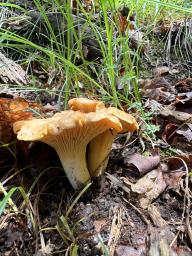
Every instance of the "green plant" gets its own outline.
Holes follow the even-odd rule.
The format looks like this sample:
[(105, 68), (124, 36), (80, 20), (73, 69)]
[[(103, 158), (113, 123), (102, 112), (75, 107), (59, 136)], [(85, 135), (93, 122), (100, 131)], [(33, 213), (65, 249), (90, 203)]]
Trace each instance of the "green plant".
[(156, 139), (156, 132), (159, 131), (160, 126), (152, 123), (154, 117), (154, 113), (151, 111), (146, 112), (141, 102), (136, 102), (132, 104), (131, 108), (133, 108), (137, 109), (137, 112), (140, 117), (141, 121), (140, 129), (141, 135), (142, 133), (144, 137), (146, 137), (152, 141)]

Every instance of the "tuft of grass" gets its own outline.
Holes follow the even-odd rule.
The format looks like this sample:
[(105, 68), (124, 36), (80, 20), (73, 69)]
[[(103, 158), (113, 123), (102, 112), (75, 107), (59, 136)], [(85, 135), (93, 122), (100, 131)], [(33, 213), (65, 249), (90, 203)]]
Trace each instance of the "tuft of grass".
[[(82, 76), (83, 82), (83, 86), (87, 89), (95, 90), (101, 95), (97, 95), (103, 100), (112, 101), (115, 106), (120, 106), (120, 102), (121, 98), (127, 99), (130, 93), (130, 88), (126, 85), (123, 93), (118, 92), (117, 87), (117, 80), (119, 73), (120, 63), (124, 64), (127, 72), (126, 77), (128, 84), (133, 83), (135, 97), (139, 100), (139, 91), (135, 77), (137, 76), (133, 62), (138, 62), (138, 60), (134, 61), (132, 59), (128, 45), (128, 37), (120, 35), (117, 20), (113, 20), (117, 13), (117, 9), (111, 9), (112, 14), (109, 18), (109, 11), (106, 4), (107, 1), (101, 1), (100, 4), (103, 22), (102, 21), (96, 25), (92, 20), (93, 13), (87, 13), (80, 2), (78, 0), (78, 10), (82, 13), (83, 19), (80, 14), (77, 21), (85, 23), (81, 27), (81, 31), (78, 30), (74, 21), (74, 16), (71, 12), (71, 1), (68, 0), (66, 5), (62, 5), (56, 0), (52, 3), (56, 8), (63, 20), (68, 25), (62, 29), (57, 35), (49, 19), (49, 13), (46, 12), (40, 0), (35, 0), (34, 2), (47, 28), (49, 36), (45, 47), (30, 40), (30, 39), (8, 30), (0, 29), (0, 35), (1, 41), (0, 46), (4, 48), (16, 49), (22, 54), (23, 62), (27, 63), (27, 60), (30, 60), (29, 56), (32, 55), (32, 58), (42, 63), (46, 63), (46, 66), (50, 66), (54, 69), (60, 68), (64, 75), (63, 85), (55, 92), (58, 97), (58, 102), (61, 107), (64, 102), (64, 109), (71, 93), (78, 95), (81, 93), (78, 87), (78, 78)], [(95, 37), (102, 54), (102, 63), (99, 63), (97, 60), (92, 62), (86, 61), (83, 56), (82, 42), (86, 35), (82, 31), (86, 31), (86, 27), (90, 27), (93, 39)], [(93, 79), (90, 72), (90, 68), (96, 73), (97, 79)], [(82, 65), (76, 65), (75, 61), (80, 57), (82, 61)], [(34, 90), (37, 94), (41, 89), (34, 86)], [(47, 88), (46, 91), (51, 93), (51, 89)], [(126, 91), (126, 97), (122, 94)], [(28, 88), (23, 90), (30, 90), (30, 86)], [(115, 6), (110, 4), (111, 8)], [(136, 57), (139, 58), (139, 53)]]

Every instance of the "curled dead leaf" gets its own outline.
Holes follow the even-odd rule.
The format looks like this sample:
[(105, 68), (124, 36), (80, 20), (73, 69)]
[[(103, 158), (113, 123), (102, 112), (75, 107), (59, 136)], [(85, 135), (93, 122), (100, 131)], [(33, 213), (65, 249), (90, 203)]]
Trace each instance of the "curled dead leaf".
[(183, 160), (180, 156), (178, 157), (171, 157), (167, 159), (166, 163), (167, 167), (165, 169), (165, 166), (161, 165), (161, 169), (163, 174), (164, 179), (169, 189), (170, 188), (177, 188), (179, 185), (182, 177), (186, 175), (186, 169), (185, 160)]
[(168, 123), (165, 127), (163, 132), (162, 135), (162, 139), (167, 142), (169, 142), (170, 139), (173, 135), (178, 127), (176, 124), (172, 123)]
[(167, 142), (171, 145), (181, 149), (185, 149), (187, 150), (191, 148), (192, 144), (192, 125), (191, 123), (187, 123), (179, 126), (175, 124), (171, 123), (168, 123), (165, 127), (165, 128), (162, 135), (163, 140)]
[(159, 154), (155, 154), (151, 156), (145, 157), (137, 153), (135, 154), (134, 154), (125, 158), (124, 159), (124, 164), (130, 169), (131, 169), (135, 168), (135, 172), (140, 176), (150, 171), (156, 167), (160, 162), (160, 158)]

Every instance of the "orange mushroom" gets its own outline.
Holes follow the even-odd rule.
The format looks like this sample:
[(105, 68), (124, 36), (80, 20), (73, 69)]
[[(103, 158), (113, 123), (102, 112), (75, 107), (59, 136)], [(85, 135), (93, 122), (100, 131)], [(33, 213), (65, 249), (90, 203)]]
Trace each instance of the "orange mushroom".
[(123, 111), (113, 107), (106, 108), (102, 102), (83, 98), (76, 98), (69, 101), (70, 102), (69, 106), (73, 109), (88, 113), (90, 110), (99, 114), (104, 114), (111, 115), (117, 118), (121, 124), (121, 129), (118, 131), (114, 129), (110, 129), (106, 130), (102, 133), (92, 139), (89, 143), (87, 153), (87, 164), (89, 172), (91, 177), (96, 177), (103, 173), (106, 168), (109, 154), (111, 150), (112, 144), (118, 133), (133, 132), (138, 130), (138, 124), (133, 116)]
[(106, 112), (98, 112), (83, 113), (79, 111), (68, 110), (56, 114), (50, 118), (44, 119), (34, 119), (22, 121), (18, 121), (13, 124), (13, 129), (17, 136), (18, 140), (31, 141), (41, 141), (55, 148), (56, 151), (60, 159), (66, 174), (74, 189), (79, 189), (90, 180), (90, 175), (87, 168), (86, 157), (86, 152), (87, 144), (100, 134), (111, 129), (119, 133), (122, 129), (122, 126), (118, 118)]

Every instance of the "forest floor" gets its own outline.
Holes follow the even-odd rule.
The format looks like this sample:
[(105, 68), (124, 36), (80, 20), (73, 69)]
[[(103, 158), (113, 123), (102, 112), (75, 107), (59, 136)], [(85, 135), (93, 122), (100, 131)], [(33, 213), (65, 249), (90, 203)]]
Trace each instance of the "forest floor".
[[(135, 63), (129, 73), (125, 67), (126, 62), (119, 60), (116, 81), (116, 91), (122, 108), (135, 116), (140, 126), (138, 133), (121, 135), (114, 141), (106, 171), (101, 177), (97, 178), (81, 192), (74, 192), (64, 173), (56, 152), (49, 146), (40, 142), (26, 143), (17, 141), (12, 129), (13, 121), (23, 119), (38, 112), (45, 117), (49, 117), (64, 107), (64, 99), (78, 96), (104, 100), (107, 106), (115, 104), (114, 93), (111, 99), (98, 88), (93, 86), (88, 88), (84, 85), (96, 81), (107, 90), (105, 76), (98, 76), (99, 68), (103, 66), (102, 58), (103, 54), (98, 43), (89, 38), (83, 41), (85, 63), (89, 63), (90, 80), (81, 73), (70, 77), (72, 85), (70, 93), (61, 97), (60, 93), (63, 81), (67, 80), (66, 66), (62, 69), (61, 64), (53, 66), (49, 63), (41, 61), (47, 52), (37, 47), (29, 53), (26, 46), (28, 41), (20, 41), (15, 35), (29, 39), (29, 34), (24, 34), (28, 24), (18, 9), (11, 5), (11, 10), (2, 22), (0, 34), (2, 45), (0, 60), (6, 67), (0, 74), (1, 83), (0, 96), (0, 116), (1, 120), (0, 135), (0, 168), (1, 172), (0, 195), (0, 256), (45, 256), (52, 255), (89, 256), (93, 255), (114, 256), (192, 256), (192, 209), (191, 205), (192, 195), (191, 189), (192, 179), (192, 64), (190, 60), (192, 53), (190, 42), (192, 34), (192, 19), (182, 19), (174, 21), (161, 20), (148, 30), (145, 23), (141, 29), (135, 25), (136, 14), (127, 18), (123, 12), (115, 12), (120, 16), (118, 25), (121, 31), (121, 38), (126, 39), (129, 45), (131, 63)], [(29, 41), (44, 47), (48, 45), (46, 32), (42, 40), (38, 33), (44, 31), (45, 27), (36, 26)], [(35, 9), (33, 1), (29, 1), (27, 8), (21, 1), (16, 1), (19, 6), (31, 10)], [(80, 56), (73, 64), (85, 72)], [(30, 18), (37, 17), (37, 9)], [(77, 76), (79, 88), (73, 90), (77, 82)], [(127, 33), (127, 27), (130, 27), (129, 38)], [(52, 16), (47, 16), (53, 24)], [(14, 104), (19, 104), (18, 110)], [(125, 18), (129, 22), (121, 21)], [(58, 48), (56, 44), (50, 46)], [(24, 111), (27, 105), (28, 111)], [(139, 57), (136, 62), (135, 56)]]

